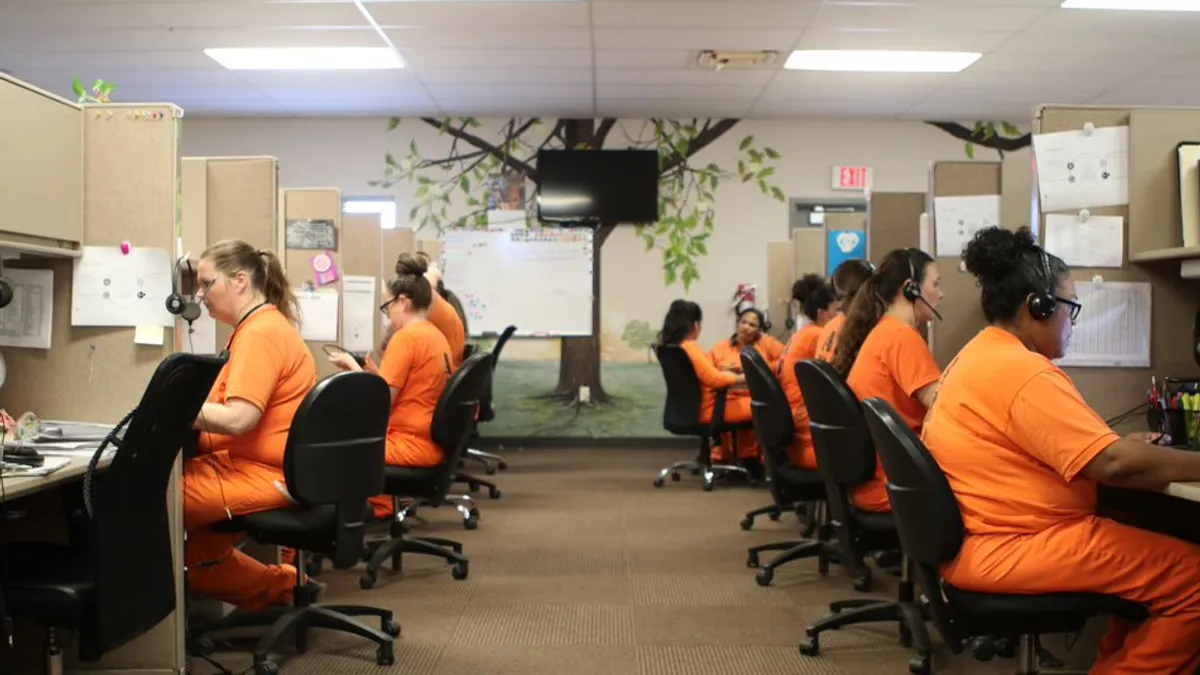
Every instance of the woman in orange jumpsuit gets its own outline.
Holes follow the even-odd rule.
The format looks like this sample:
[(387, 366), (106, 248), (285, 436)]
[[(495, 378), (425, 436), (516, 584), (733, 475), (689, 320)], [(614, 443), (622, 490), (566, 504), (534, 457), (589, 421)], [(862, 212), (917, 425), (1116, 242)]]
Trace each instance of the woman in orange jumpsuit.
[[(838, 266), (831, 277), (832, 285), (840, 305), (844, 309), (851, 304), (859, 289), (876, 271), (870, 261), (863, 259), (846, 260)], [(815, 358), (825, 361), (831, 361), (836, 348), (837, 339), (845, 319), (844, 314), (838, 313), (822, 328), (818, 337)]]
[(242, 240), (226, 240), (214, 245), (202, 255), (197, 272), (198, 295), (212, 318), (235, 328), (226, 349), (229, 356), (193, 426), (200, 432), (198, 456), (185, 462), (183, 489), (184, 524), (187, 536), (184, 552), (190, 589), (249, 610), (291, 601), (297, 571), (290, 565), (266, 565), (238, 551), (234, 546), (239, 536), (213, 532), (210, 526), (231, 517), (292, 506), (281, 468), (286, 441), (295, 412), (316, 381), (315, 363), (296, 327), (295, 301), (279, 259), (271, 252), (257, 250)]
[(793, 284), (792, 299), (798, 302), (808, 322), (792, 336), (787, 345), (779, 367), (778, 378), (793, 411), (794, 439), (788, 453), (791, 464), (804, 469), (813, 470), (817, 467), (812, 443), (807, 412), (795, 372), (797, 362), (814, 358), (821, 329), (840, 314), (840, 304), (832, 287), (820, 275), (808, 274)]
[[(390, 297), (381, 307), (394, 330), (388, 341), (381, 363), (375, 371), (389, 384), (392, 404), (387, 433), (386, 463), (391, 466), (422, 468), (438, 466), (443, 460), (443, 451), (431, 439), (431, 427), (434, 411), (451, 373), (450, 346), (444, 335), (427, 320), (435, 293), (428, 279), (425, 258), (402, 253), (396, 263), (397, 275), (387, 284)], [(376, 517), (383, 518), (392, 513), (392, 498), (386, 494), (370, 499)], [(329, 358), (342, 371), (361, 370), (352, 355), (339, 353)]]
[[(922, 421), (937, 392), (941, 372), (917, 327), (931, 320), (943, 296), (937, 265), (929, 255), (918, 249), (898, 249), (888, 254), (879, 269), (860, 289), (846, 314), (845, 323), (838, 338), (832, 365), (843, 376), (859, 400), (879, 396), (892, 405), (911, 428), (919, 434)], [(874, 478), (854, 488), (850, 499), (858, 508), (873, 512), (890, 512), (882, 466), (876, 461)]]
[[(783, 353), (783, 345), (775, 338), (764, 332), (767, 325), (764, 313), (758, 309), (748, 306), (738, 313), (736, 332), (727, 340), (722, 340), (711, 349), (709, 354), (714, 364), (721, 370), (737, 373), (741, 373), (742, 369), (740, 356), (741, 350), (752, 345), (770, 368), (776, 369)], [(732, 459), (726, 448), (737, 446), (737, 459), (761, 461), (761, 454), (754, 431), (749, 429), (736, 432), (736, 444), (734, 434), (722, 434), (722, 444), (712, 448), (711, 460), (715, 463), (725, 463)], [(727, 395), (727, 402), (734, 397), (749, 397), (746, 389), (731, 389)]]
[[(451, 362), (452, 367), (456, 369), (463, 362), (466, 339), (466, 332), (464, 322), (460, 314), (452, 304), (444, 298), (440, 292), (434, 292), (427, 313), (427, 320), (444, 335), (449, 345)], [(422, 261), (426, 268), (424, 276), (432, 288), (444, 291), (444, 287), (441, 283), (441, 274), (439, 269), (433, 265), (429, 256), (422, 251), (415, 254), (402, 254), (396, 263), (395, 272), (398, 277), (405, 274), (413, 258)]]
[[(682, 348), (687, 355), (696, 373), (702, 388), (702, 396), (698, 420), (702, 423), (710, 423), (714, 412), (715, 390), (728, 389), (737, 385), (744, 385), (745, 379), (743, 374), (717, 368), (708, 354), (696, 342), (702, 327), (702, 311), (698, 304), (690, 301), (679, 299), (671, 304), (658, 337), (659, 345), (676, 345)], [(750, 400), (748, 396), (727, 396), (723, 419), (732, 423), (751, 421)]]
[(1039, 250), (1027, 228), (1014, 232), (991, 227), (976, 234), (963, 255), (968, 270), (980, 280), (982, 309), (990, 324), (974, 337), (948, 365), (940, 391), (924, 425), (923, 441), (946, 475), (962, 512), (966, 538), (956, 558), (941, 570), (946, 582), (962, 590), (1003, 594), (1094, 593), (1118, 596), (1145, 605), (1150, 616), (1139, 624), (1113, 619), (1091, 674), (1195, 675), (1200, 664), (1200, 547), (1097, 516), (1097, 483), (1161, 491), (1170, 482), (1200, 480), (1200, 454), (1155, 446), (1147, 433), (1121, 438), (1086, 404), (1068, 376), (1052, 362), (1064, 356), (1081, 306), (1064, 262)]

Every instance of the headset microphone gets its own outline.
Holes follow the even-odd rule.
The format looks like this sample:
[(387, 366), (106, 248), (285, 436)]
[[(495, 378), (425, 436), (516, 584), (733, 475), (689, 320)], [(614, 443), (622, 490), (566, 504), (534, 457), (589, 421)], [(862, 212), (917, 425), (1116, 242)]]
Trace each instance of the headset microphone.
[(935, 308), (926, 300), (922, 296), (918, 296), (917, 301), (921, 302), (927, 306), (937, 320), (941, 321), (943, 318), (936, 308)]
[(904, 283), (902, 287), (902, 295), (909, 301), (913, 303), (919, 302), (928, 307), (936, 319), (940, 321), (944, 319), (940, 314), (923, 296), (920, 289), (920, 285), (917, 280), (917, 272), (913, 254), (914, 248), (905, 249), (905, 256), (908, 263), (910, 272), (909, 277)]

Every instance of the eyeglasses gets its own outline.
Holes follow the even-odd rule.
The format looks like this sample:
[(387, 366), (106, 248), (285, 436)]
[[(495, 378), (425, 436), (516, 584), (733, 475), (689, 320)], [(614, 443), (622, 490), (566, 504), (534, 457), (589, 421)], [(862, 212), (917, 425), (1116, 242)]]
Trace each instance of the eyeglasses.
[(385, 302), (379, 306), (379, 309), (384, 316), (388, 315), (390, 308), (398, 299), (398, 297), (393, 297), (393, 298)]
[(197, 288), (197, 294), (207, 294), (216, 282), (216, 277), (206, 280), (198, 279)]
[(1070, 318), (1072, 322), (1076, 321), (1082, 309), (1082, 303), (1057, 296), (1054, 297), (1056, 301), (1065, 305), (1068, 306), (1070, 313)]

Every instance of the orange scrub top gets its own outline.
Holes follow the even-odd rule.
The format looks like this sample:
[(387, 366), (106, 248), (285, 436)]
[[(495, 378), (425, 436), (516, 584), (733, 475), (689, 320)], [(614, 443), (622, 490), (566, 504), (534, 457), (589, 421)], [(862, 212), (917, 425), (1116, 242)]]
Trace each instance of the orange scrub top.
[(827, 362), (831, 362), (836, 349), (841, 329), (845, 322), (845, 314), (838, 314), (823, 327), (820, 330), (817, 343), (817, 347), (814, 358)]
[[(938, 381), (942, 374), (925, 341), (913, 326), (885, 315), (869, 333), (863, 344), (847, 378), (847, 383), (860, 401), (873, 397), (883, 398), (896, 410), (909, 427), (919, 434), (927, 409), (914, 395), (921, 389)], [(854, 488), (850, 498), (857, 508), (874, 512), (886, 512), (890, 509), (885, 486), (885, 475), (881, 465), (877, 460), (873, 479)]]
[(426, 319), (444, 335), (449, 346), (451, 365), (455, 370), (462, 363), (466, 337), (463, 322), (451, 304), (434, 290), (433, 297)]
[[(736, 368), (739, 373), (742, 368), (740, 357), (741, 350), (745, 347), (741, 344), (730, 344), (730, 340), (722, 340), (715, 345), (710, 352), (710, 356), (714, 364), (719, 368)], [(777, 367), (784, 350), (784, 346), (772, 336), (763, 334), (754, 345), (755, 349), (772, 370)]]
[(720, 370), (714, 365), (712, 360), (694, 340), (685, 340), (680, 345), (687, 355), (692, 364), (703, 390), (700, 413), (700, 422), (706, 422), (711, 421), (715, 402), (715, 390), (729, 387), (736, 383), (737, 377), (734, 373)]
[(816, 468), (816, 462), (809, 425), (809, 419), (795, 372), (796, 363), (814, 358), (822, 328), (810, 322), (804, 326), (789, 340), (779, 366), (778, 379), (793, 412), (794, 432), (794, 440), (788, 451), (789, 458), (794, 465), (810, 470)]
[(391, 388), (398, 390), (392, 402), (387, 431), (387, 464), (395, 466), (424, 467), (437, 466), (442, 460), (444, 452), (431, 440), (431, 426), (435, 408), (448, 380), (450, 372), (450, 347), (444, 335), (427, 320), (411, 324), (396, 332), (389, 342), (379, 368), (379, 374)]
[(224, 404), (232, 398), (243, 399), (262, 411), (262, 418), (254, 428), (239, 436), (202, 432), (199, 436), (200, 452), (227, 451), (232, 458), (249, 460), (276, 467), (282, 467), (287, 437), (295, 414), (300, 404), (316, 382), (316, 367), (312, 355), (297, 329), (274, 307), (269, 305), (249, 316), (235, 330), (228, 346), (229, 360), (224, 364), (208, 397), (208, 402)]

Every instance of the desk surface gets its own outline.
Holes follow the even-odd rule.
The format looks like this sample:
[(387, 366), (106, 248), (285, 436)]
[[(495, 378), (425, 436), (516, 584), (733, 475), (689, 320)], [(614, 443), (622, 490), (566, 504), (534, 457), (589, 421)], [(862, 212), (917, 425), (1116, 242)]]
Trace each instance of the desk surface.
[[(50, 474), (42, 476), (29, 476), (13, 475), (0, 477), (3, 489), (0, 495), (0, 501), (10, 501), (36, 493), (40, 491), (57, 487), (69, 482), (82, 479), (86, 473), (88, 464), (93, 453), (91, 451), (84, 453), (73, 453), (67, 465)], [(101, 459), (98, 466), (102, 468), (111, 462), (111, 456), (106, 456)]]
[(1170, 483), (1167, 488), (1166, 493), (1171, 496), (1195, 502), (1200, 502), (1200, 482), (1178, 482), (1174, 483)]

